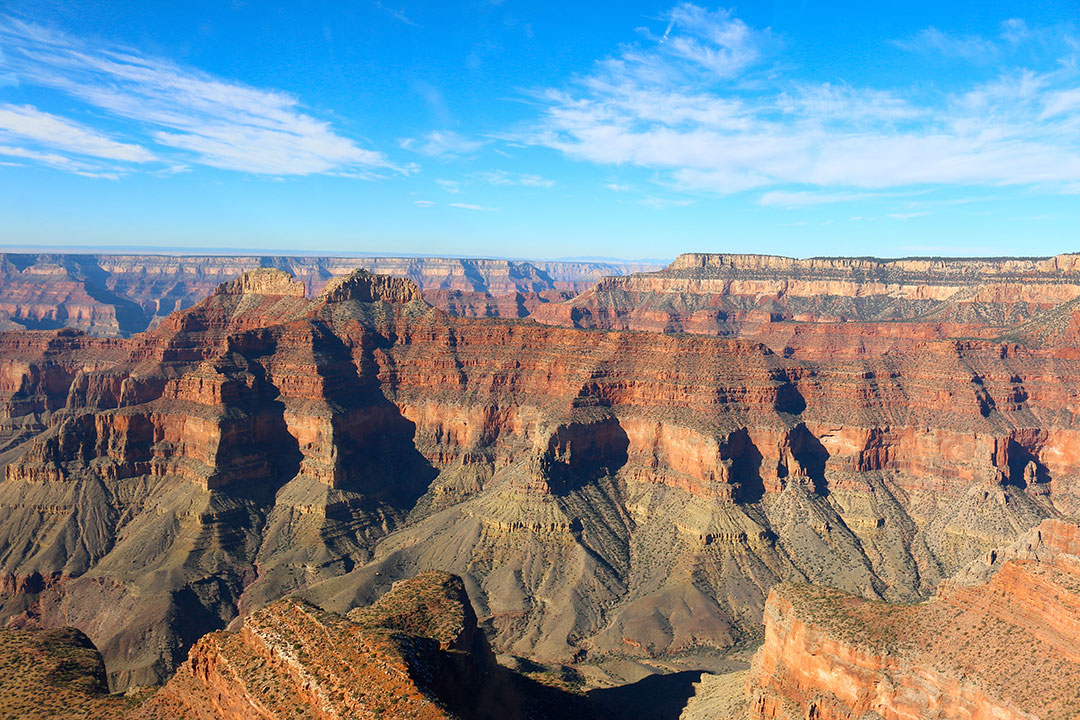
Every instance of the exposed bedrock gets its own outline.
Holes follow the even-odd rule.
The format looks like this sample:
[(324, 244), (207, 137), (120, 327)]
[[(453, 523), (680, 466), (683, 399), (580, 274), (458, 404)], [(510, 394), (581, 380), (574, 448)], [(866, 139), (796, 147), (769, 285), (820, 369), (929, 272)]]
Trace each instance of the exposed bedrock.
[(70, 331), (0, 333), (0, 414), (5, 441), (0, 489), (0, 607), (4, 620), (27, 626), (75, 625), (102, 650), (114, 689), (163, 681), (181, 664), (197, 636), (230, 626), (291, 592), (341, 614), (377, 599), (394, 581), (430, 569), (460, 574), (496, 651), (556, 662), (612, 655), (648, 656), (719, 647), (758, 634), (768, 591), (780, 581), (814, 582), (868, 598), (913, 602), (928, 597), (941, 579), (1048, 518), (1078, 512), (1080, 367), (1074, 350), (1044, 343), (904, 340), (913, 352), (865, 351), (864, 338), (839, 334), (824, 351), (784, 353), (754, 340), (629, 332), (592, 332), (525, 322), (449, 316), (425, 303), (412, 282), (358, 271), (309, 300), (286, 273), (267, 268), (226, 284), (198, 304), (129, 339), (102, 339)]
[(1080, 655), (1074, 642), (1080, 630), (1080, 599), (1076, 591), (1080, 568), (1080, 526), (1048, 519), (1012, 546), (995, 551), (987, 562), (966, 573), (967, 581), (943, 584), (931, 601), (910, 606), (872, 602), (824, 588), (782, 584), (771, 591), (765, 612), (765, 643), (756, 655), (748, 683), (750, 718), (792, 720), (808, 717), (850, 720), (870, 716), (893, 720), (912, 718), (1046, 720), (1075, 718), (1080, 677)]

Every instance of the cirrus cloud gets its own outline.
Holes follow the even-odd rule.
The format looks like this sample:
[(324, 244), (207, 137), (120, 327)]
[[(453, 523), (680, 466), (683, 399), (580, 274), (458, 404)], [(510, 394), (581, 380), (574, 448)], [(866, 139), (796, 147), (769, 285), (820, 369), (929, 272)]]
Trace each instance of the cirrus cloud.
[[(223, 169), (270, 175), (304, 175), (386, 167), (408, 173), (409, 168), (395, 168), (383, 153), (363, 147), (302, 109), (299, 99), (289, 93), (246, 86), (126, 48), (90, 42), (23, 21), (0, 17), (0, 42), (5, 48), (0, 68), (17, 78), (20, 84), (51, 88), (83, 103), (91, 109), (133, 123), (131, 127), (145, 134), (146, 143), (158, 146), (154, 152), (135, 145), (108, 140), (98, 133), (56, 116), (42, 117), (40, 121), (61, 129), (70, 141), (66, 147), (40, 137), (30, 138), (52, 148), (120, 161), (145, 162), (158, 155), (170, 154), (170, 160), (197, 163)], [(23, 107), (24, 115), (33, 111)]]
[[(992, 77), (948, 93), (901, 87), (882, 88), (850, 86), (839, 77), (816, 83), (786, 80), (775, 57), (784, 44), (767, 29), (754, 29), (727, 11), (709, 11), (685, 2), (670, 11), (666, 33), (659, 37), (651, 33), (595, 64), (591, 71), (567, 86), (540, 91), (541, 118), (515, 137), (518, 141), (554, 149), (573, 159), (607, 165), (629, 165), (653, 170), (661, 183), (685, 191), (727, 194), (756, 189), (768, 191), (762, 204), (806, 204), (810, 197), (790, 195), (791, 188), (823, 188), (851, 193), (919, 185), (1036, 185), (1061, 188), (1080, 182), (1080, 78), (1077, 43), (1057, 43), (1062, 52), (1073, 53), (1035, 69), (1001, 65)], [(993, 42), (995, 57), (1032, 34), (1021, 22), (1004, 23), (1002, 40)], [(968, 38), (948, 46), (956, 54), (975, 55), (984, 44)], [(917, 37), (944, 50), (947, 40), (930, 30)]]

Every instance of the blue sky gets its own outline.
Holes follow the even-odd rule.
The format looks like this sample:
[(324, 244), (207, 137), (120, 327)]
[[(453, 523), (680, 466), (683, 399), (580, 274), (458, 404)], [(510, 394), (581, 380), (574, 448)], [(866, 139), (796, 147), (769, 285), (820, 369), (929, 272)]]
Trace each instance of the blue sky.
[(11, 246), (131, 246), (534, 257), (669, 258), (684, 251), (759, 252), (793, 255), (1033, 255), (1080, 250), (1080, 7), (1076, 2), (912, 2), (901, 4), (787, 0), (722, 6), (649, 2), (587, 3), (343, 1), (309, 2), (199, 1), (176, 3), (7, 0), (0, 8), (0, 244)]

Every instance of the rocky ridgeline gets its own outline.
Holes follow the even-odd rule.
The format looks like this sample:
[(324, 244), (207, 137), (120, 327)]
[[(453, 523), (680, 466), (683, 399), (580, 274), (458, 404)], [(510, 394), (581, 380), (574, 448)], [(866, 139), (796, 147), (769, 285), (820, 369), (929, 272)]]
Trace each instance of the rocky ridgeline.
[(890, 260), (867, 258), (826, 258), (798, 259), (760, 255), (685, 254), (661, 271), (608, 278), (567, 302), (549, 304), (534, 311), (534, 319), (549, 324), (583, 328), (624, 329), (756, 337), (778, 351), (788, 346), (798, 349), (803, 344), (792, 324), (853, 323), (861, 326), (855, 331), (871, 338), (896, 334), (879, 324), (902, 322), (920, 326), (897, 331), (908, 338), (995, 337), (1008, 333), (1021, 323), (1039, 320), (1046, 312), (1080, 297), (1080, 255), (1027, 259), (961, 259), (917, 258)]
[(361, 271), (311, 300), (286, 276), (264, 269), (129, 339), (101, 339), (70, 331), (0, 333), (0, 394), (6, 478), (0, 485), (0, 615), (23, 627), (76, 625), (102, 650), (113, 689), (165, 682), (198, 639), (293, 593), (338, 614), (372, 602), (399, 580), (426, 570), (452, 570), (469, 586), (478, 619), (497, 652), (558, 665), (726, 648), (759, 635), (768, 591), (782, 581), (812, 582), (864, 597), (904, 603), (928, 598), (942, 580), (1045, 519), (1079, 512), (1080, 358), (1074, 348), (1041, 341), (924, 339), (915, 324), (895, 323), (891, 342), (872, 343), (858, 333), (823, 334), (785, 353), (753, 339), (631, 332), (596, 332), (525, 322), (451, 316), (416, 299), (416, 286)]
[(1049, 519), (1010, 548), (995, 551), (989, 559), (994, 568), (983, 584), (948, 583), (926, 604), (903, 606), (875, 603), (824, 588), (781, 584), (771, 592), (765, 611), (765, 642), (756, 657), (748, 684), (750, 720), (799, 720), (803, 718), (851, 718), (872, 716), (892, 720), (911, 718), (1033, 720), (1072, 720), (1080, 707), (1080, 655), (1076, 643), (1080, 627), (1080, 526)]
[(476, 622), (462, 579), (445, 573), (426, 573), (398, 583), (372, 606), (355, 609), (347, 618), (294, 599), (280, 600), (251, 614), (237, 631), (211, 633), (201, 638), (169, 681), (161, 689), (141, 688), (123, 695), (108, 695), (103, 660), (85, 634), (71, 628), (52, 630), (0, 630), (0, 719), (83, 718), (87, 720), (328, 720), (346, 718), (393, 718), (399, 720), (538, 720), (571, 717), (587, 720), (598, 717), (583, 694), (544, 685), (499, 666)]
[(539, 304), (565, 300), (606, 276), (656, 268), (648, 265), (594, 262), (531, 262), (482, 259), (362, 257), (102, 255), (0, 253), (0, 330), (76, 328), (101, 336), (125, 336), (148, 329), (170, 313), (195, 305), (220, 285), (261, 267), (285, 271), (304, 284), (310, 297), (317, 296), (331, 279), (347, 275), (359, 266), (380, 274), (410, 279), (424, 292), (429, 302), (455, 314), (470, 316), (524, 317)]
[(215, 632), (201, 639), (174, 677), (131, 716), (133, 720), (216, 720), (223, 718), (295, 719), (300, 718), (362, 718), (496, 720), (595, 717), (584, 696), (545, 687), (498, 666), (477, 624), (461, 579), (444, 573), (428, 573), (398, 583), (372, 606), (354, 610), (347, 619), (298, 600), (282, 600), (252, 614), (239, 632)]

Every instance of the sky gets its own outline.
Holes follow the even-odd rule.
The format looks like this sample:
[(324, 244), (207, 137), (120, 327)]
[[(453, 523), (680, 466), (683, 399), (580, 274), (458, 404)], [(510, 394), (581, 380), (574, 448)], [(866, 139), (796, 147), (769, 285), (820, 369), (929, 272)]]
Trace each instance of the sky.
[(1080, 1), (973, 1), (882, 3), (769, 0), (720, 5), (660, 2), (581, 2), (353, 0), (189, 0), (183, 3), (114, 0), (0, 1), (0, 245), (15, 247), (230, 249), (260, 252), (367, 253), (546, 258), (669, 259), (682, 252), (754, 252), (795, 256), (1045, 255), (1080, 249)]

